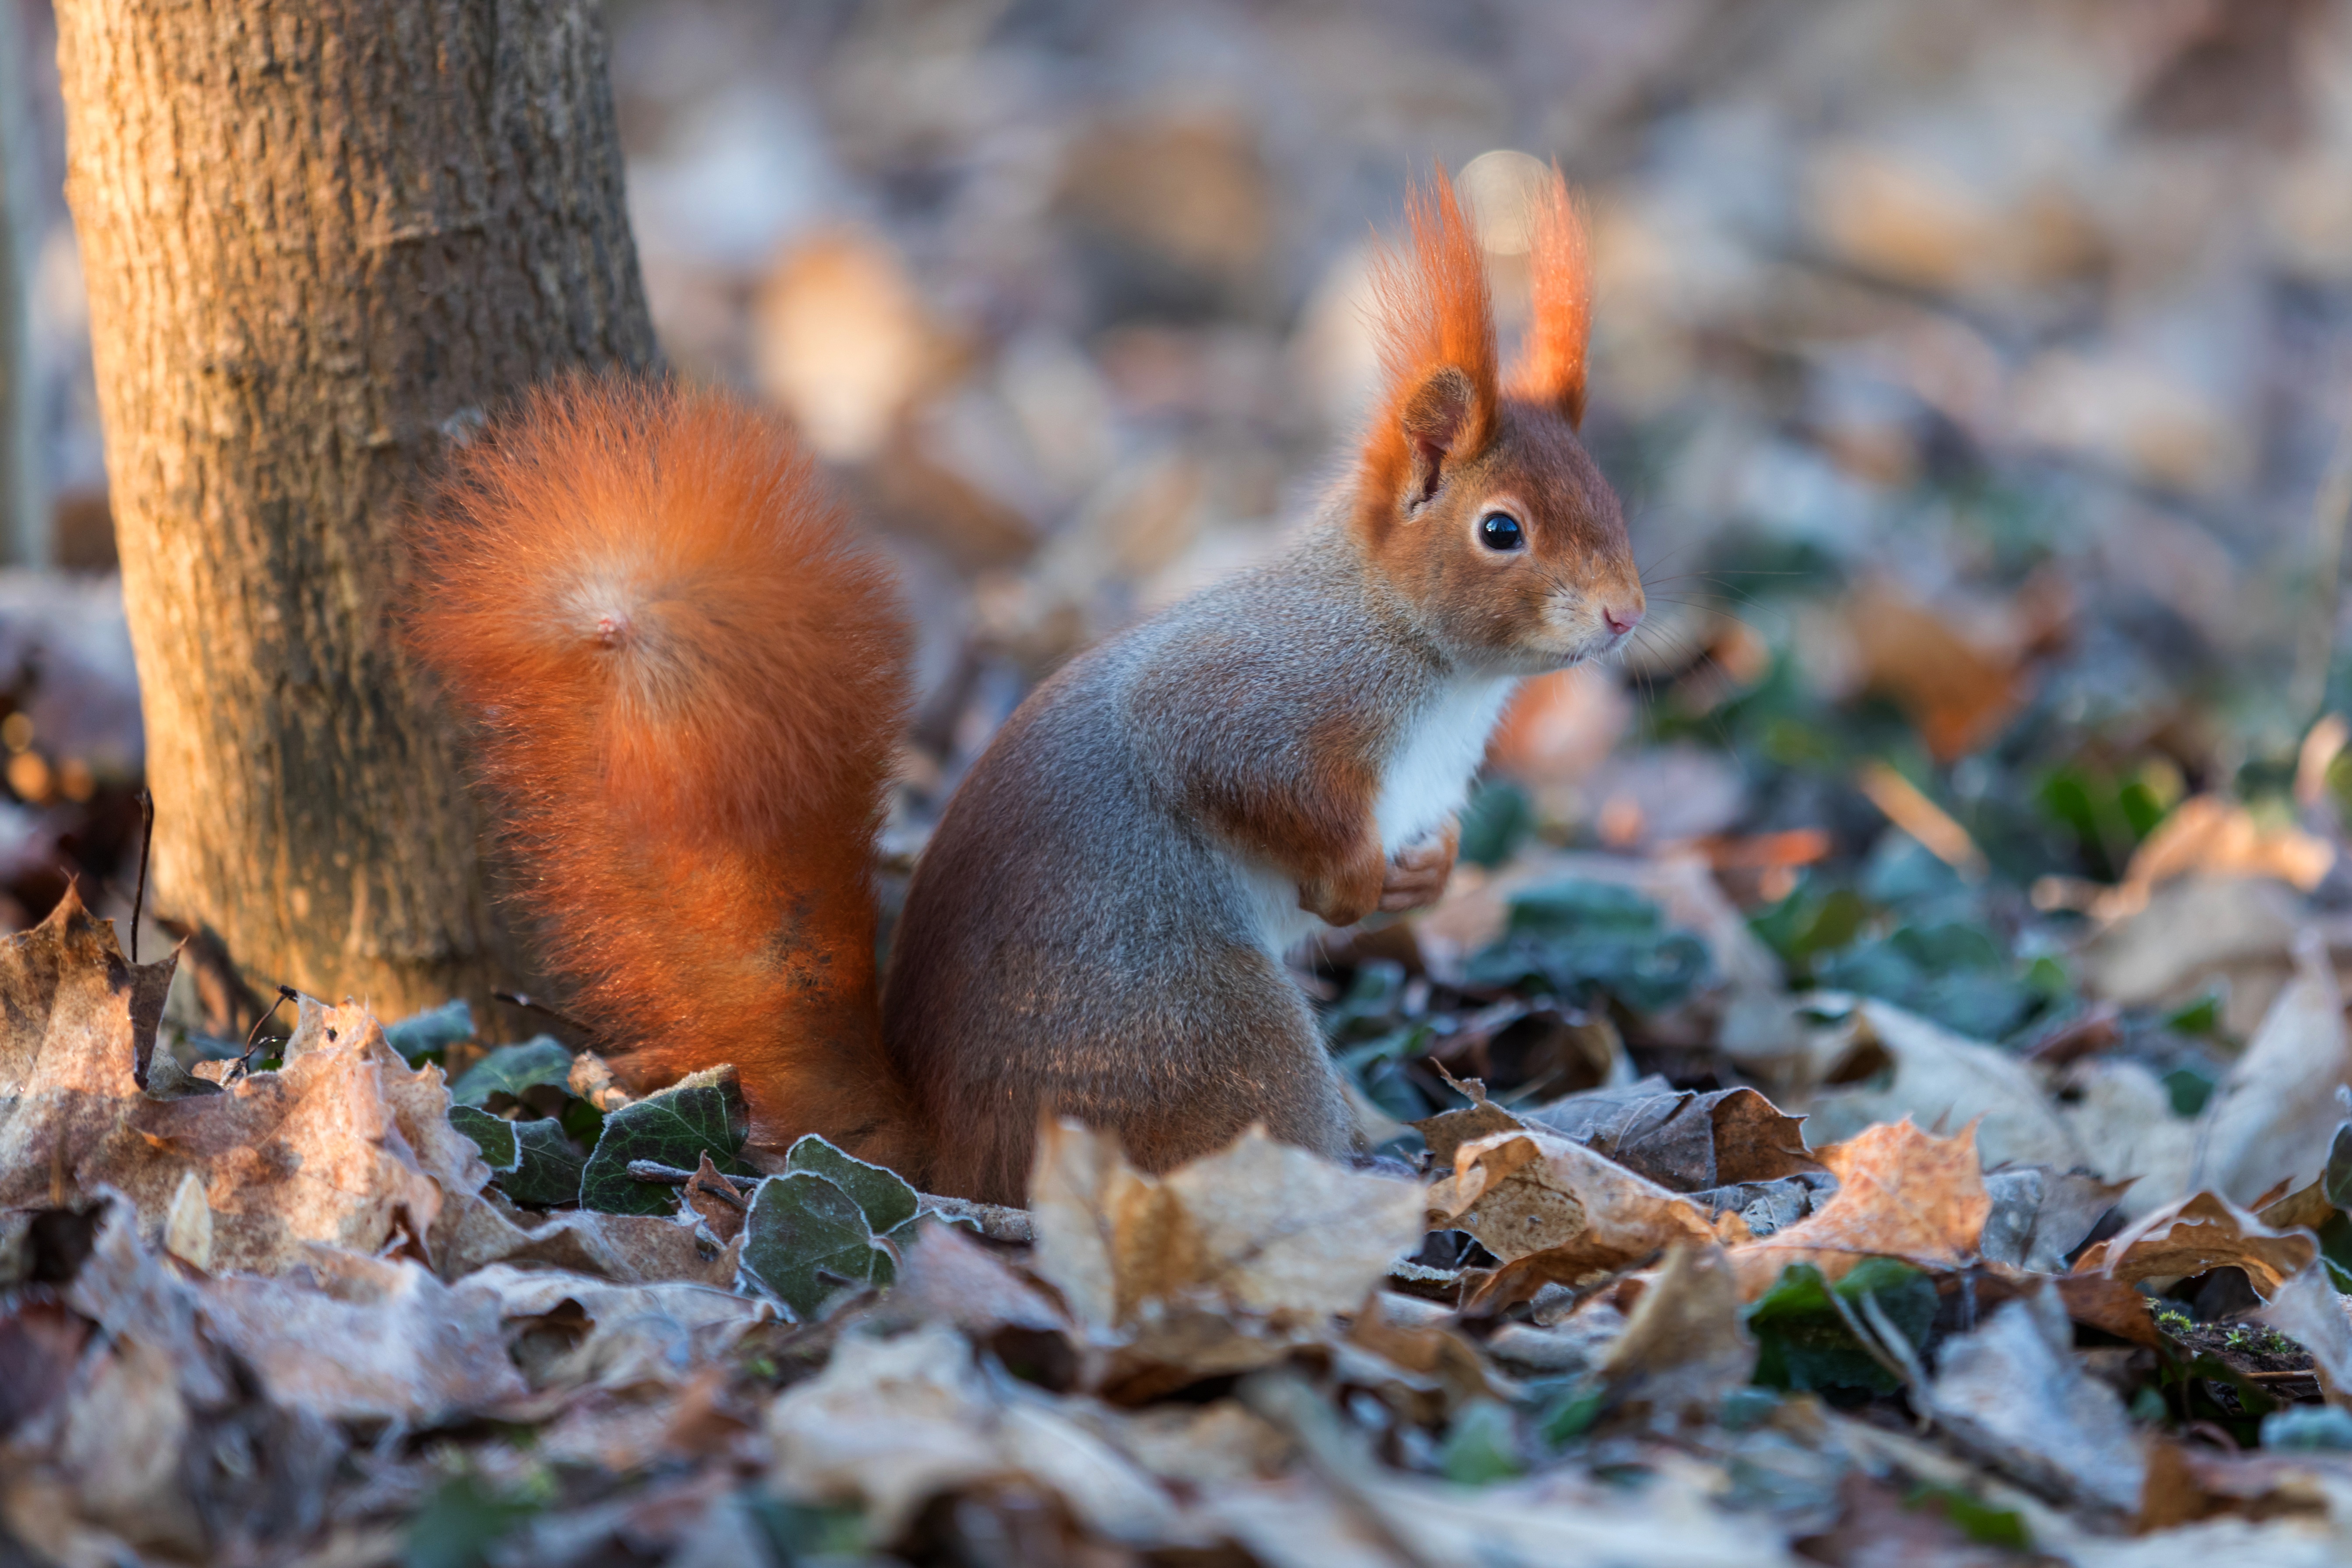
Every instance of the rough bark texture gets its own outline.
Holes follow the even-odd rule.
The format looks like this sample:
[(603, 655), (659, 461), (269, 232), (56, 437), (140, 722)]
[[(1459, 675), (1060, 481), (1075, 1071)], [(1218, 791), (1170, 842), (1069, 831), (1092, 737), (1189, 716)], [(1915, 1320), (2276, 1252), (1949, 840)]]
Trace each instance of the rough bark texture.
[(153, 894), (163, 911), (215, 930), (253, 982), (367, 999), (385, 1016), (519, 979), (486, 890), (453, 735), (395, 648), (388, 620), (394, 522), (445, 443), (526, 384), (572, 367), (648, 364), (654, 346), (623, 194), (600, 13), (593, 0), (61, 0), (57, 7), (73, 207), (89, 285), (97, 374), (157, 808)]

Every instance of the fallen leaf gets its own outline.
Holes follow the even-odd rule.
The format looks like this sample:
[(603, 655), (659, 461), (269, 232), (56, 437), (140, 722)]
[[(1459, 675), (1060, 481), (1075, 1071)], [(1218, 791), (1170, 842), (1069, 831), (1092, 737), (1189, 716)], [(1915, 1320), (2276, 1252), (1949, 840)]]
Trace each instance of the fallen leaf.
[(449, 1087), (453, 1101), (463, 1106), (483, 1106), (494, 1093), (519, 1100), (530, 1089), (545, 1086), (561, 1089), (566, 1086), (573, 1065), (573, 1053), (551, 1037), (541, 1036), (526, 1042), (499, 1047), (469, 1066)]
[(1908, 1118), (1930, 1130), (1947, 1130), (1975, 1121), (1978, 1150), (1987, 1164), (2042, 1164), (2063, 1170), (2084, 1163), (2085, 1154), (2030, 1068), (2011, 1052), (1964, 1037), (1919, 1016), (1874, 998), (1853, 998), (1852, 1050), (1880, 1050), (1894, 1068), (1887, 1080), (1820, 1090), (1803, 1102), (1807, 1137), (1819, 1143), (1853, 1137), (1871, 1126)]
[(212, 1268), (275, 1275), (301, 1263), (313, 1242), (373, 1254), (401, 1235), (446, 1247), (445, 1194), (469, 1200), (489, 1173), (473, 1143), (449, 1125), (437, 1068), (413, 1071), (386, 1046), (373, 1019), (358, 1006), (329, 1009), (305, 997), (283, 1068), (244, 1076), (222, 1093), (159, 1102), (133, 1093), (114, 1105), (115, 1126), (72, 1167), (78, 1187), (117, 1187), (136, 1205), (145, 1235), (159, 1237), (184, 1176), (193, 1170), (202, 1180), (213, 1223)]
[(1803, 1118), (1786, 1115), (1757, 1090), (1743, 1087), (1703, 1092), (1675, 1089), (1654, 1076), (1631, 1086), (1589, 1090), (1522, 1113), (1522, 1121), (1543, 1126), (1585, 1145), (1640, 1175), (1675, 1190), (1688, 1192), (1734, 1184), (1764, 1183), (1820, 1169), (1801, 1133)]
[(1863, 686), (1891, 699), (1905, 710), (1937, 763), (1949, 763), (1990, 742), (2021, 701), (2027, 687), (2025, 673), (2006, 650), (1987, 650), (1937, 613), (1883, 581), (1857, 590), (1845, 607), (1845, 624), (1860, 662)]
[(691, 1172), (707, 1152), (724, 1174), (751, 1176), (757, 1173), (740, 1157), (750, 1122), (733, 1067), (722, 1065), (694, 1073), (664, 1090), (610, 1111), (581, 1175), (580, 1200), (583, 1207), (613, 1214), (654, 1215), (676, 1213), (679, 1201), (676, 1188), (633, 1178), (627, 1167), (642, 1160)]
[(175, 960), (133, 967), (121, 954), (110, 924), (89, 916), (75, 888), (71, 888), (38, 928), (0, 939), (0, 1210), (48, 1202), (52, 1170), (61, 1168), (86, 1192), (111, 1175), (82, 1172), (100, 1146), (119, 1135), (126, 1109), (138, 1101)]
[(1548, 1278), (1565, 1279), (1559, 1269), (1572, 1268), (1580, 1274), (1612, 1268), (1649, 1256), (1675, 1241), (1714, 1241), (1717, 1233), (1707, 1211), (1682, 1194), (1670, 1192), (1578, 1142), (1544, 1130), (1497, 1132), (1463, 1144), (1455, 1151), (1454, 1173), (1429, 1189), (1431, 1218), (1469, 1232), (1507, 1264), (1543, 1253)]
[(2208, 878), (2275, 879), (2306, 893), (2318, 886), (2336, 859), (2334, 845), (2292, 824), (2259, 825), (2243, 804), (2206, 794), (2179, 802), (2133, 851), (2122, 882), (2094, 903), (2093, 914), (2110, 922), (2147, 909), (2154, 887), (2192, 874)]
[(2278, 991), (2292, 979), (2291, 951), (2295, 936), (2311, 917), (2307, 906), (2289, 886), (2268, 879), (2189, 874), (2156, 886), (2140, 912), (2120, 918), (2093, 937), (2080, 952), (2081, 980), (2087, 994), (2124, 1006), (2173, 1005), (2191, 999), (2220, 983), (2228, 984), (2223, 1023), (2229, 1033), (2243, 1036), (2254, 1030)]
[(1154, 1179), (1132, 1169), (1108, 1139), (1071, 1123), (1049, 1122), (1042, 1132), (1030, 1189), (1038, 1237), (1034, 1266), (1089, 1328), (1107, 1333), (1132, 1324), (1146, 1302), (1212, 1301), (1281, 1321), (1314, 1321), (1353, 1308), (1420, 1236), (1424, 1190), (1417, 1184), (1350, 1171), (1252, 1129), (1229, 1147)]
[(845, 1335), (822, 1373), (788, 1390), (770, 1407), (765, 1428), (775, 1451), (770, 1483), (786, 1497), (808, 1502), (855, 1502), (864, 1505), (878, 1539), (892, 1540), (930, 1495), (1009, 1469), (989, 1429), (992, 1404), (973, 1364), (971, 1348), (954, 1330), (934, 1323), (889, 1340)]
[(2154, 1212), (2085, 1251), (2074, 1265), (2074, 1274), (2102, 1273), (2128, 1284), (2145, 1279), (2188, 1278), (2222, 1268), (2241, 1268), (2259, 1295), (2270, 1298), (2283, 1282), (2308, 1266), (2317, 1253), (2317, 1243), (2307, 1232), (2274, 1230), (2218, 1194), (2201, 1192)]
[(556, 1271), (497, 1264), (468, 1277), (457, 1287), (469, 1300), (488, 1296), (515, 1365), (534, 1391), (594, 1387), (610, 1391), (635, 1388), (682, 1389), (718, 1366), (750, 1330), (774, 1318), (773, 1308), (753, 1298), (697, 1283), (671, 1281), (623, 1285)]
[(961, 1226), (935, 1221), (920, 1226), (904, 1247), (899, 1282), (880, 1308), (887, 1321), (947, 1323), (979, 1340), (1004, 1327), (1052, 1331), (1067, 1331), (1071, 1323), (1043, 1292)]
[(744, 1230), (741, 1266), (746, 1275), (784, 1305), (797, 1321), (813, 1321), (826, 1300), (845, 1289), (889, 1286), (896, 1279), (896, 1257), (875, 1235), (856, 1200), (823, 1175), (804, 1169), (761, 1180), (754, 1194)]
[(2063, 1172), (2042, 1166), (2008, 1167), (1988, 1173), (1983, 1180), (1990, 1205), (1979, 1247), (1985, 1260), (2044, 1273), (2063, 1272), (2066, 1256), (2083, 1242), (2128, 1184), (2106, 1182), (2083, 1172)]
[(733, 1242), (745, 1230), (750, 1200), (734, 1183), (718, 1171), (706, 1150), (698, 1167), (681, 1191), (687, 1208), (698, 1217), (704, 1228), (722, 1245)]
[(1938, 1374), (1924, 1394), (1936, 1418), (1981, 1457), (2020, 1479), (2054, 1495), (2086, 1499), (2123, 1514), (2138, 1507), (2145, 1467), (2122, 1401), (2113, 1390), (2087, 1376), (2073, 1353), (2074, 1333), (2066, 1309), (2054, 1290), (2043, 1289), (2000, 1305), (1979, 1330), (1948, 1340), (1940, 1352)]
[(577, 1210), (545, 1215), (520, 1212), (501, 1202), (483, 1201), (470, 1209), (455, 1233), (440, 1272), (452, 1279), (497, 1263), (535, 1264), (626, 1284), (685, 1279), (726, 1288), (736, 1280), (740, 1247), (722, 1245), (692, 1215), (624, 1215)]
[(1599, 1369), (1613, 1406), (1645, 1410), (1653, 1421), (1670, 1427), (1689, 1420), (1711, 1421), (1729, 1393), (1748, 1384), (1757, 1365), (1757, 1346), (1743, 1322), (1736, 1279), (1721, 1247), (1678, 1244), (1668, 1250), (1664, 1265), (1649, 1281)]
[(415, 1426), (436, 1425), (457, 1415), (491, 1412), (528, 1392), (506, 1354), (496, 1291), (468, 1279), (451, 1287), (417, 1264), (313, 1246), (306, 1250), (307, 1279), (268, 1279), (236, 1275), (216, 1277), (197, 1290), (195, 1314), (208, 1331), (251, 1366), (272, 1402), (331, 1419), (392, 1419)]
[(1833, 1282), (1865, 1257), (1887, 1257), (1931, 1269), (1960, 1268), (1975, 1257), (1990, 1205), (1982, 1180), (1972, 1126), (1949, 1138), (1936, 1138), (1906, 1121), (1876, 1126), (1820, 1152), (1820, 1160), (1840, 1183), (1837, 1194), (1808, 1217), (1769, 1237), (1736, 1244), (1729, 1251), (1744, 1300), (1755, 1300), (1791, 1262), (1809, 1261)]
[(2198, 1128), (2198, 1146), (2189, 1183), (2242, 1204), (2253, 1202), (2284, 1181), (2297, 1188), (2317, 1178), (2344, 1111), (2336, 1091), (2352, 1084), (2352, 1038), (2347, 1036), (2341, 990), (2318, 933), (2306, 931), (2294, 947), (2295, 978), (2277, 997), (2245, 1050), (2217, 1088)]
[(2169, 1090), (2153, 1072), (2140, 1063), (2116, 1058), (2095, 1058), (2070, 1065), (2061, 1079), (2059, 1113), (2082, 1148), (2086, 1167), (2125, 1186), (2116, 1203), (2126, 1220), (2135, 1220), (2189, 1194), (2197, 1141), (2197, 1123), (2175, 1113)]
[(2325, 1267), (2308, 1267), (2277, 1285), (2268, 1300), (2250, 1315), (2301, 1344), (2311, 1355), (2327, 1398), (2339, 1406), (2352, 1405), (2352, 1300), (2332, 1288)]
[(1766, 1568), (1792, 1562), (1765, 1521), (1748, 1520), (1743, 1528), (1708, 1509), (1686, 1484), (1659, 1476), (1636, 1504), (1612, 1499), (1595, 1489), (1570, 1500), (1490, 1487), (1474, 1492), (1381, 1468), (1326, 1404), (1294, 1375), (1265, 1373), (1244, 1384), (1244, 1398), (1253, 1409), (1295, 1437), (1309, 1454), (1315, 1472), (1341, 1495), (1393, 1555), (1384, 1560), (1465, 1567), (1494, 1563), (1538, 1563), (1570, 1568)]

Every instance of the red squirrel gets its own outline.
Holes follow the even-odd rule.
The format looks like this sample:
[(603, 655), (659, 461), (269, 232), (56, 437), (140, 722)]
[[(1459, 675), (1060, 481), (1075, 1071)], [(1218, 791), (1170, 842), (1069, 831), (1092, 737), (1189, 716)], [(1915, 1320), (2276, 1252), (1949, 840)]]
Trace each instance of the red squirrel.
[(1532, 317), (1519, 365), (1502, 380), (1481, 249), (1444, 175), (1409, 200), (1409, 238), (1376, 271), (1384, 385), (1352, 469), (1270, 563), (1223, 581), (1079, 656), (1029, 695), (960, 784), (914, 871), (877, 1002), (870, 850), (907, 707), (908, 630), (887, 568), (856, 540), (787, 428), (719, 393), (588, 379), (541, 391), (454, 458), (445, 502), (417, 521), (410, 642), (478, 723), (483, 777), (511, 837), (521, 904), (546, 926), (548, 966), (575, 986), (575, 1009), (640, 1084), (724, 1060), (737, 1064), (761, 1148), (814, 1131), (941, 1194), (1021, 1203), (1041, 1114), (1060, 1113), (1113, 1131), (1138, 1165), (1156, 1172), (1223, 1146), (1254, 1121), (1286, 1142), (1340, 1156), (1353, 1142), (1352, 1114), (1284, 952), (1316, 929), (1433, 900), (1453, 867), (1456, 812), (1516, 681), (1616, 649), (1643, 615), (1644, 598), (1616, 499), (1580, 441), (1590, 299), (1581, 228), (1556, 173), (1535, 206)]

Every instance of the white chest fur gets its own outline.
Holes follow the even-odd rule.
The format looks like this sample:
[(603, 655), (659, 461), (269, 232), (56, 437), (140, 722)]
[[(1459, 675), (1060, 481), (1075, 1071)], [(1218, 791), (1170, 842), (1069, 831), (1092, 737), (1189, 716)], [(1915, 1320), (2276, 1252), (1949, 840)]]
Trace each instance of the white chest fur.
[(1460, 677), (1437, 692), (1400, 739), (1384, 770), (1375, 816), (1383, 847), (1391, 854), (1426, 835), (1465, 803), (1469, 783), (1484, 755), (1489, 737), (1518, 680), (1511, 676)]

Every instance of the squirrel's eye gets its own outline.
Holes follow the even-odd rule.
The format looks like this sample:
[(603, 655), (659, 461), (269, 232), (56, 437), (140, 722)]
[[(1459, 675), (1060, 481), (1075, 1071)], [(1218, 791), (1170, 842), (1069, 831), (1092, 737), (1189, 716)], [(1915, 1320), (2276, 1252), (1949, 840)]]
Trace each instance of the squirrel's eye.
[(1479, 525), (1479, 540), (1488, 549), (1499, 552), (1510, 552), (1521, 549), (1525, 542), (1524, 531), (1519, 521), (1507, 513), (1494, 512), (1484, 517)]

